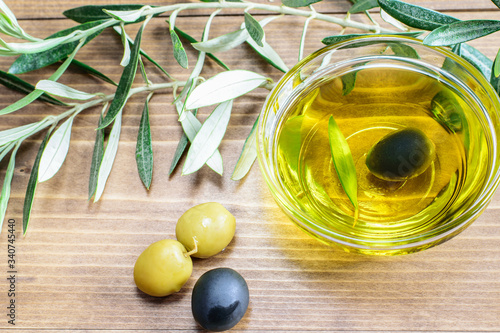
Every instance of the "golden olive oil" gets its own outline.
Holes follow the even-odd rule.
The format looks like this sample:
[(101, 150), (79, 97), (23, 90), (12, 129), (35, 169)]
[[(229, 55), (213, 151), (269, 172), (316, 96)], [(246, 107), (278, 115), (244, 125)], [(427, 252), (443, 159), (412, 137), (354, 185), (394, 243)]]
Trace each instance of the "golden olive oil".
[[(486, 158), (480, 147), (484, 144), (478, 121), (465, 116), (473, 113), (470, 102), (458, 90), (426, 74), (401, 68), (378, 68), (374, 67), (348, 73), (340, 77), (324, 78), (292, 103), (278, 125), (276, 164), (279, 171), (279, 179), (288, 195), (303, 212), (328, 229), (371, 239), (387, 239), (411, 236), (437, 228), (445, 215), (458, 214), (459, 208), (467, 200), (467, 194), (461, 191), (466, 181), (467, 169), (478, 170)], [(431, 164), (425, 171), (416, 177), (400, 181), (387, 181), (374, 176), (366, 167), (366, 157), (371, 148), (388, 134), (406, 128), (418, 128), (431, 140), (435, 148), (435, 155)], [(354, 219), (355, 212), (352, 204), (344, 191), (334, 167), (328, 137), (328, 119), (334, 117), (349, 146), (354, 161), (359, 217)], [(413, 156), (401, 161), (400, 168), (411, 167)], [(473, 144), (476, 155), (473, 159), (468, 155)], [(479, 181), (474, 177), (467, 177), (467, 182)], [(476, 133), (472, 141), (469, 133)], [(418, 153), (413, 158), (419, 158)]]

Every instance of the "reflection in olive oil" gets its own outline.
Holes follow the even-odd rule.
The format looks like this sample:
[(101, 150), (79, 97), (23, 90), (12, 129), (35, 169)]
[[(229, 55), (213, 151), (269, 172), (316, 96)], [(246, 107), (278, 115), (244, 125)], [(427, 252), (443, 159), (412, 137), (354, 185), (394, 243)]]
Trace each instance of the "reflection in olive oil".
[[(449, 213), (450, 207), (460, 199), (459, 193), (465, 179), (470, 126), (475, 125), (464, 116), (464, 110), (470, 107), (460, 96), (440, 82), (425, 75), (404, 69), (376, 68), (365, 68), (357, 73), (354, 89), (347, 94), (343, 94), (342, 78), (326, 79), (315, 89), (300, 97), (279, 125), (277, 162), (281, 180), (288, 193), (305, 213), (328, 227), (374, 238), (391, 235), (395, 237), (416, 234), (434, 227), (439, 224), (443, 215)], [(387, 134), (408, 127), (416, 127), (423, 131), (436, 146), (436, 156), (430, 167), (417, 177), (399, 182), (381, 180), (371, 174), (365, 164), (366, 156), (371, 147)], [(354, 208), (343, 190), (335, 171), (330, 151), (328, 136), (328, 119), (332, 114), (348, 143), (355, 162), (358, 185), (359, 218), (353, 228)], [(403, 167), (412, 161), (401, 161)]]

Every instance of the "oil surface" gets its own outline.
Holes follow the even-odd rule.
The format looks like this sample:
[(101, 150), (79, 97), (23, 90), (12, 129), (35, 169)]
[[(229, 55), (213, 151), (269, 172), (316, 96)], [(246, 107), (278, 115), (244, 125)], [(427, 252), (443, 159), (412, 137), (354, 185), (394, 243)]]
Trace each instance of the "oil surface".
[[(442, 215), (449, 214), (450, 208), (460, 200), (460, 191), (464, 183), (467, 170), (467, 152), (473, 143), (468, 139), (472, 124), (466, 118), (468, 105), (459, 94), (434, 78), (417, 72), (398, 68), (366, 68), (354, 74), (349, 73), (342, 77), (324, 79), (305, 95), (299, 97), (278, 126), (277, 163), (281, 182), (286, 190), (303, 212), (318, 222), (325, 223), (323, 227), (370, 238), (405, 237), (426, 231), (440, 223)], [(403, 181), (384, 181), (372, 175), (365, 164), (367, 154), (372, 146), (388, 133), (408, 127), (419, 128), (435, 144), (436, 156), (430, 167), (417, 177)], [(332, 114), (347, 141), (355, 163), (358, 186), (359, 219), (354, 220), (354, 208), (343, 189), (334, 168), (328, 137), (328, 119)], [(402, 161), (403, 166), (412, 161)]]

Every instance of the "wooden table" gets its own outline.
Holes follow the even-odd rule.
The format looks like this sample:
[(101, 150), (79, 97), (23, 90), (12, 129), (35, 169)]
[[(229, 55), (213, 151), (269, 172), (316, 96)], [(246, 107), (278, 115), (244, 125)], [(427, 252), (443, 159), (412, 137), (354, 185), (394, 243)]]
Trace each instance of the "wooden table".
[[(169, 91), (155, 95), (151, 101), (151, 120), (155, 165), (152, 188), (147, 192), (139, 179), (135, 164), (135, 141), (145, 95), (134, 96), (126, 106), (118, 155), (103, 196), (97, 204), (87, 201), (87, 184), (99, 108), (90, 109), (75, 118), (68, 157), (60, 172), (52, 179), (38, 185), (28, 235), (22, 238), (21, 226), (24, 195), (30, 172), (42, 135), (26, 140), (18, 155), (7, 218), (16, 220), (15, 326), (8, 324), (9, 288), (7, 258), (7, 222), (0, 236), (1, 271), (0, 294), (0, 327), (22, 330), (134, 330), (142, 332), (150, 330), (181, 331), (200, 330), (191, 315), (190, 298), (194, 282), (207, 270), (218, 267), (230, 267), (240, 272), (248, 283), (251, 297), (249, 309), (235, 330), (256, 331), (343, 331), (347, 332), (430, 331), (500, 331), (500, 195), (496, 195), (486, 212), (463, 233), (447, 243), (417, 254), (394, 257), (371, 257), (347, 253), (321, 244), (303, 233), (287, 219), (273, 201), (256, 164), (244, 180), (236, 182), (229, 179), (244, 141), (264, 101), (267, 91), (262, 88), (236, 101), (228, 131), (220, 149), (224, 159), (225, 174), (221, 177), (205, 167), (195, 175), (181, 176), (179, 169), (169, 178), (168, 171), (181, 131)], [(151, 242), (173, 237), (177, 219), (188, 207), (208, 201), (222, 202), (237, 218), (236, 237), (224, 252), (210, 259), (194, 260), (193, 275), (180, 292), (165, 298), (151, 298), (136, 289), (132, 274), (135, 259)], [(28, 33), (42, 38), (75, 24), (61, 15), (63, 10), (86, 4), (130, 3), (124, 0), (5, 0)], [(121, 40), (111, 31), (106, 31), (80, 51), (77, 57), (118, 81), (120, 76)], [(174, 63), (165, 17), (150, 21), (143, 39), (143, 48), (178, 79), (186, 79), (190, 73)], [(303, 18), (287, 17), (266, 28), (267, 40), (281, 55), (289, 67), (296, 62)], [(500, 11), (488, 0), (412, 0), (408, 2), (439, 10), (462, 19), (487, 18), (500, 19)], [(233, 69), (250, 69), (279, 80), (281, 73), (256, 57), (246, 45), (219, 55)], [(0, 130), (39, 120), (45, 115), (61, 113), (62, 108), (36, 102), (21, 111), (1, 117)], [(70, 69), (59, 81), (84, 91), (113, 93), (114, 88), (75, 69)], [(187, 11), (177, 19), (180, 28), (199, 39), (209, 11)], [(341, 32), (339, 27), (313, 21), (309, 31), (305, 54), (321, 47), (321, 38)], [(236, 29), (242, 21), (241, 12), (229, 11), (216, 18), (210, 36), (216, 36)], [(317, 10), (342, 18), (351, 3), (343, 0), (327, 0), (316, 6)], [(495, 34), (471, 43), (493, 60), (500, 45), (500, 34)], [(0, 108), (12, 103), (23, 96), (0, 86)], [(48, 77), (57, 67), (51, 67), (20, 76), (31, 83)], [(166, 80), (156, 68), (146, 64), (152, 82), (162, 82)], [(203, 75), (208, 78), (219, 71), (219, 66), (208, 60)], [(143, 3), (158, 5), (179, 2), (173, 0), (150, 0)], [(197, 53), (185, 42), (192, 67)], [(7, 70), (13, 58), (0, 58), (1, 69)], [(4, 178), (7, 161), (0, 163), (0, 179)], [(202, 109), (200, 119), (205, 119), (210, 110)], [(127, 31), (133, 36), (138, 27), (130, 26)], [(367, 21), (365, 16), (357, 15), (356, 20)]]

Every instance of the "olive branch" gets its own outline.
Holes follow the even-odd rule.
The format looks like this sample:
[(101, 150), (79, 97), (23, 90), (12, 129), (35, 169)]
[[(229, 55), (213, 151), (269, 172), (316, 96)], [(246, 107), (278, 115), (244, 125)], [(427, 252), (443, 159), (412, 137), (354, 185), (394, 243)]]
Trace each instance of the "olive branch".
[[(339, 35), (326, 37), (322, 42), (327, 45), (363, 34), (398, 34), (418, 36), (424, 31), (429, 31), (423, 42), (430, 45), (447, 45), (479, 69), (499, 92), (500, 54), (494, 62), (464, 42), (500, 30), (500, 21), (488, 20), (462, 21), (447, 15), (397, 0), (351, 0), (353, 5), (343, 19), (317, 12), (312, 5), (322, 0), (282, 0), (280, 4), (265, 4), (248, 1), (216, 1), (204, 0), (194, 3), (181, 3), (165, 6), (125, 5), (84, 6), (65, 11), (64, 16), (80, 24), (42, 39), (28, 35), (20, 26), (15, 16), (5, 3), (0, 0), (0, 32), (19, 41), (7, 42), (0, 38), (0, 56), (18, 56), (7, 72), (0, 70), (0, 83), (26, 95), (18, 101), (0, 110), (0, 116), (17, 111), (38, 100), (55, 105), (62, 111), (33, 123), (0, 131), (0, 161), (10, 155), (0, 196), (0, 227), (5, 217), (18, 150), (27, 138), (41, 132), (46, 132), (34, 161), (27, 187), (23, 210), (23, 233), (27, 231), (37, 185), (54, 177), (64, 163), (70, 144), (73, 119), (82, 112), (98, 107), (101, 115), (98, 123), (89, 179), (89, 199), (100, 200), (115, 159), (121, 130), (121, 118), (128, 100), (136, 94), (147, 94), (139, 127), (136, 149), (137, 172), (147, 190), (152, 183), (153, 159), (151, 132), (149, 121), (149, 101), (157, 92), (170, 91), (174, 98), (173, 105), (183, 132), (172, 160), (170, 174), (174, 171), (182, 157), (186, 154), (182, 174), (194, 173), (205, 164), (219, 175), (223, 173), (222, 157), (218, 148), (225, 134), (235, 99), (258, 88), (271, 90), (274, 85), (271, 79), (253, 71), (243, 70), (231, 70), (214, 54), (228, 51), (244, 43), (249, 44), (256, 54), (278, 70), (286, 73), (289, 69), (277, 52), (265, 40), (265, 26), (287, 15), (304, 17), (305, 21), (300, 35), (299, 60), (304, 57), (304, 48), (308, 27), (312, 20), (322, 21), (343, 28)], [(173, 59), (183, 68), (189, 68), (187, 53), (182, 42), (188, 42), (199, 54), (187, 81), (177, 80), (141, 48), (143, 31), (151, 19), (162, 19), (159, 15), (168, 15), (166, 22), (173, 46)], [(78, 51), (103, 31), (111, 27), (121, 38), (123, 45), (121, 64), (123, 70), (118, 84), (97, 70), (74, 58)], [(70, 66), (75, 66), (117, 88), (113, 94), (82, 92), (57, 81)], [(180, 30), (176, 24), (182, 10), (213, 10), (208, 18), (200, 41)], [(215, 16), (225, 9), (242, 10), (242, 21), (240, 29), (209, 39), (210, 27)], [(241, 154), (230, 178), (237, 181), (244, 177), (256, 159), (256, 120), (242, 148)], [(62, 61), (49, 79), (40, 80), (34, 86), (15, 75), (36, 70)], [(149, 61), (164, 74), (165, 82), (153, 83), (148, 78), (143, 61)], [(221, 68), (221, 72), (206, 80), (201, 75), (207, 58), (213, 59)], [(196, 116), (198, 108), (214, 105), (213, 111), (202, 124)], [(394, 27), (390, 29), (382, 27), (368, 10), (378, 7), (381, 20)], [(140, 23), (140, 28), (134, 39), (127, 35), (125, 26)], [(351, 13), (364, 13), (370, 23), (352, 20)], [(139, 71), (145, 85), (135, 88), (131, 88)], [(269, 12), (260, 22), (253, 17), (252, 11)], [(360, 34), (343, 34), (345, 27), (361, 30)], [(110, 128), (110, 135), (105, 135), (105, 128)], [(500, 8), (500, 1), (491, 0)], [(399, 50), (411, 54), (412, 50)]]

